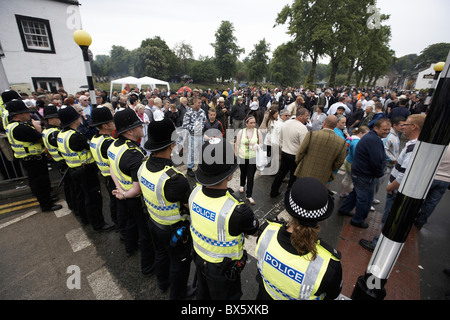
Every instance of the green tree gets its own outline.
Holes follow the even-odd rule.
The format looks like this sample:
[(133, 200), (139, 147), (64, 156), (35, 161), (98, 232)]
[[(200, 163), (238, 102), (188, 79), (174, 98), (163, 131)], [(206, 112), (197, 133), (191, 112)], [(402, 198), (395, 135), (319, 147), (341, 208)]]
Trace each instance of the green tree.
[(169, 64), (166, 58), (164, 51), (159, 47), (149, 45), (137, 48), (133, 52), (135, 58), (134, 73), (136, 77), (141, 77), (148, 76), (163, 80), (168, 80), (170, 77), (169, 68)]
[(268, 53), (270, 52), (270, 48), (265, 39), (254, 45), (254, 50), (250, 53), (248, 62), (246, 66), (248, 77), (252, 80), (257, 84), (257, 82), (262, 80), (267, 73), (268, 69), (268, 59), (269, 61)]
[[(160, 79), (166, 80), (170, 80), (171, 77), (181, 74), (180, 66), (180, 62), (178, 58), (172, 50), (168, 46), (166, 42), (158, 36), (153, 37), (155, 38), (148, 38), (142, 41), (140, 48), (149, 47), (155, 47), (160, 49), (161, 57), (160, 56), (161, 61), (156, 61), (152, 63), (155, 65), (159, 64), (162, 67), (166, 67), (166, 70), (160, 70), (156, 73), (167, 75), (167, 76)], [(145, 74), (149, 76), (156, 77), (156, 75)], [(145, 68), (145, 66), (140, 66), (141, 68)], [(147, 49), (145, 52), (149, 52)]]
[(275, 25), (288, 23), (289, 24), (287, 33), (293, 37), (292, 43), (296, 49), (311, 60), (312, 64), (305, 82), (305, 87), (312, 89), (314, 88), (314, 77), (316, 70), (318, 59), (326, 55), (326, 49), (327, 39), (330, 35), (330, 21), (326, 18), (333, 11), (334, 0), (295, 0), (291, 5), (286, 5), (278, 14)]
[(130, 74), (130, 64), (132, 56), (131, 57), (131, 52), (122, 46), (117, 46), (113, 45), (110, 54), (110, 75), (114, 77), (127, 76)]
[(173, 50), (175, 54), (178, 58), (180, 62), (181, 66), (181, 69), (184, 74), (188, 74), (189, 72), (189, 62), (194, 59), (193, 50), (192, 46), (188, 44), (186, 44), (183, 40), (175, 45), (174, 50)]
[(434, 63), (441, 62), (445, 62), (450, 50), (450, 43), (436, 43), (425, 48), (417, 58), (415, 63), (420, 65), (420, 67), (427, 67)]
[(282, 86), (286, 86), (291, 85), (295, 83), (300, 80), (301, 76), (302, 69), (301, 56), (297, 50), (293, 50), (292, 44), (288, 43), (280, 45), (276, 48), (273, 54), (273, 58), (270, 63), (269, 68), (271, 81), (281, 84)]
[(213, 58), (205, 57), (200, 57), (198, 61), (192, 62), (191, 67), (191, 75), (195, 83), (212, 83), (216, 82), (216, 79), (218, 75), (218, 71), (215, 65), (215, 61)]
[(232, 77), (236, 74), (237, 68), (237, 60), (239, 55), (245, 51), (236, 44), (237, 40), (233, 34), (234, 30), (234, 27), (232, 23), (228, 21), (222, 21), (221, 24), (215, 33), (216, 42), (211, 44), (215, 51), (215, 56), (216, 66), (219, 74), (222, 79), (222, 82)]

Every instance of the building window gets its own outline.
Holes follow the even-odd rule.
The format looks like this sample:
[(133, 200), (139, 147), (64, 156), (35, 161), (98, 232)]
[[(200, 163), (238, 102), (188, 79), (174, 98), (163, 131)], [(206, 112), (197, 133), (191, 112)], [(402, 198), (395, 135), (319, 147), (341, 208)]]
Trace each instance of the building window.
[(50, 27), (49, 21), (47, 20), (31, 17), (16, 15), (16, 19), (24, 49), (27, 52), (55, 53), (54, 45)]
[(46, 91), (53, 93), (57, 93), (58, 89), (64, 86), (62, 84), (62, 79), (57, 77), (32, 77), (32, 80), (35, 91), (39, 88), (41, 88)]

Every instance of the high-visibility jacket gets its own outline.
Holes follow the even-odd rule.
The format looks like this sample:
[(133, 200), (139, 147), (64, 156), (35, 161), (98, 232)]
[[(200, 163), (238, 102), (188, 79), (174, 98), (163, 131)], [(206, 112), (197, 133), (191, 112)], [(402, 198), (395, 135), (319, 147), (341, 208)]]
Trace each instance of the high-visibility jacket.
[(103, 156), (101, 151), (102, 147), (102, 144), (106, 141), (114, 138), (108, 135), (95, 135), (90, 141), (90, 149), (93, 157), (99, 169), (99, 170), (104, 177), (110, 176), (110, 172), (109, 159), (104, 157)]
[(14, 121), (7, 125), (6, 130), (6, 134), (7, 136), (15, 157), (19, 159), (34, 155), (41, 155), (44, 151), (44, 145), (40, 142), (34, 143), (32, 142), (20, 141), (15, 138), (13, 132), (16, 127), (20, 124), (29, 126), (35, 130), (34, 126), (29, 125), (25, 123), (21, 123)]
[(49, 143), (48, 139), (50, 135), (57, 131), (59, 134), (60, 130), (58, 128), (54, 127), (46, 129), (45, 128), (42, 132), (43, 140), (45, 146), (52, 157), (54, 161), (58, 162), (64, 160), (60, 153), (59, 154), (58, 148), (54, 146)]
[(317, 252), (316, 259), (312, 260), (312, 253), (302, 256), (293, 254), (284, 249), (277, 240), (277, 236), (282, 224), (269, 222), (269, 224), (261, 235), (257, 244), (255, 251), (258, 269), (263, 280), (264, 286), (267, 292), (273, 299), (280, 300), (321, 300), (326, 296), (322, 295), (319, 296), (315, 295), (319, 288), (328, 266), (331, 259), (338, 261), (338, 259), (318, 243), (316, 244)]
[(230, 235), (228, 230), (229, 220), (236, 206), (243, 204), (237, 200), (227, 191), (225, 196), (218, 198), (211, 198), (206, 196), (202, 191), (202, 186), (198, 185), (192, 192), (189, 199), (189, 205), (191, 220), (191, 232), (193, 240), (193, 245), (196, 252), (202, 259), (212, 263), (221, 263), (225, 257), (234, 260), (240, 260), (243, 254), (244, 234), (236, 236)]
[(133, 181), (131, 176), (127, 175), (120, 170), (119, 165), (121, 158), (126, 151), (131, 149), (135, 149), (142, 153), (139, 147), (129, 140), (126, 140), (125, 143), (116, 146), (116, 142), (112, 143), (109, 147), (107, 152), (110, 165), (110, 167), (113, 171), (118, 180), (118, 181), (121, 186), (123, 190), (127, 191), (131, 189), (133, 185)]
[(172, 167), (166, 166), (163, 170), (156, 172), (152, 172), (146, 168), (146, 161), (141, 166), (138, 172), (138, 177), (144, 201), (150, 216), (156, 223), (163, 225), (171, 225), (186, 219), (186, 215), (181, 215), (181, 203), (179, 202), (174, 203), (169, 201), (165, 198), (164, 189), (166, 182), (171, 178), (168, 171), (174, 174), (183, 174)]
[(84, 165), (94, 163), (94, 159), (89, 149), (85, 149), (81, 151), (75, 151), (70, 148), (69, 142), (72, 135), (76, 133), (76, 130), (70, 129), (66, 131), (61, 131), (58, 135), (57, 139), (58, 149), (67, 164), (71, 168), (78, 168)]

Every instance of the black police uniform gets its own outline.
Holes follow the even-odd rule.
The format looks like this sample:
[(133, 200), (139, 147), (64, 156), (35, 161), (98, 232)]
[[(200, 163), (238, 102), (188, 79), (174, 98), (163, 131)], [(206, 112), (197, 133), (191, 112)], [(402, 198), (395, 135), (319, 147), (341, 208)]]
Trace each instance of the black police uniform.
[[(55, 205), (52, 199), (51, 192), (51, 185), (48, 171), (47, 160), (43, 152), (41, 155), (31, 155), (20, 159), (23, 167), (27, 173), (29, 182), (29, 186), (32, 192), (36, 197), (40, 205), (42, 211), (51, 211), (60, 209), (61, 205)], [(42, 143), (42, 135), (33, 126), (28, 123), (21, 123), (18, 121), (12, 121), (9, 123), (19, 122), (19, 124), (15, 127), (11, 133), (16, 140), (25, 142)]]
[[(70, 210), (75, 211), (77, 207), (75, 196), (76, 188), (73, 180), (70, 175), (68, 171), (68, 166), (64, 160), (58, 161), (51, 160), (52, 165), (61, 173), (63, 181), (65, 199), (68, 207)], [(58, 129), (49, 134), (47, 140), (50, 145), (57, 149), (57, 136), (60, 130), (61, 129), (57, 127), (52, 125), (47, 124), (46, 129), (56, 128)]]
[[(196, 296), (196, 300), (239, 300), (242, 295), (240, 276), (240, 270), (234, 274), (234, 279), (230, 279), (229, 273), (230, 269), (230, 262), (225, 260), (221, 263), (211, 263), (196, 255), (194, 250), (194, 259), (197, 269), (197, 276), (198, 280)], [(251, 235), (256, 233), (259, 227), (259, 223), (251, 208), (244, 204), (236, 206), (230, 217), (229, 222), (228, 229), (231, 236), (237, 236), (241, 234), (246, 234)], [(241, 200), (234, 195), (232, 189), (214, 189), (203, 186), (202, 191), (208, 198), (220, 198), (225, 196), (227, 191), (240, 202)], [(244, 265), (247, 254), (244, 250)]]
[[(170, 286), (170, 299), (175, 300), (185, 298), (187, 293), (187, 283), (190, 271), (192, 240), (189, 230), (189, 220), (179, 222), (169, 226), (163, 226), (149, 218), (149, 224), (156, 251), (156, 258), (155, 262), (157, 279), (159, 288), (164, 291)], [(165, 183), (164, 190), (165, 199), (169, 202), (183, 204), (188, 203), (191, 188), (187, 179), (182, 174), (177, 174), (172, 177)], [(152, 172), (160, 172), (167, 166), (172, 168), (173, 162), (169, 159), (159, 158), (151, 155), (145, 165), (148, 170)], [(175, 231), (183, 225), (186, 229), (182, 240), (174, 248), (170, 243), (172, 237)], [(182, 207), (182, 208), (186, 209), (184, 213), (189, 214), (189, 209)]]
[[(141, 256), (141, 271), (143, 275), (148, 275), (152, 273), (154, 269), (155, 257), (155, 252), (148, 224), (147, 216), (140, 196), (133, 198), (128, 198), (117, 202), (117, 214), (119, 230), (125, 241), (125, 249), (128, 256), (130, 256), (139, 249)], [(144, 154), (138, 150), (140, 145), (135, 141), (132, 141), (120, 135), (118, 139), (110, 145), (118, 147), (126, 143), (129, 144), (129, 149), (124, 152), (119, 163), (119, 170), (124, 174), (131, 178), (133, 182), (138, 182), (138, 178), (137, 174), (144, 158)]]

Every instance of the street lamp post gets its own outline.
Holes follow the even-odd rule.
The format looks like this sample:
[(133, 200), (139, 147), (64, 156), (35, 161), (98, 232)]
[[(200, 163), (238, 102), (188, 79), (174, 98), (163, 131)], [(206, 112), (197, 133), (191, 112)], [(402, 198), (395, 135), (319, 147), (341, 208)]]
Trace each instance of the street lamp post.
[(424, 109), (427, 111), (434, 93), (439, 77), (440, 73), (443, 71), (445, 64), (444, 62), (440, 62), (436, 64), (435, 64), (434, 68), (435, 72), (435, 76), (434, 77), (430, 88), (426, 99), (424, 103), (425, 107)]
[(88, 49), (92, 42), (92, 38), (86, 31), (82, 30), (76, 30), (73, 35), (74, 41), (78, 44), (82, 51), (85, 68), (87, 79), (91, 103), (93, 108), (97, 107), (96, 102), (96, 97), (91, 68), (89, 57)]
[(397, 260), (432, 183), (437, 170), (450, 142), (450, 53), (445, 64), (445, 69), (441, 74), (423, 128), (416, 144), (410, 161), (388, 217), (385, 223), (381, 234), (373, 253), (367, 269), (365, 275), (359, 277), (351, 297), (355, 300), (382, 300), (386, 295), (385, 284)]

